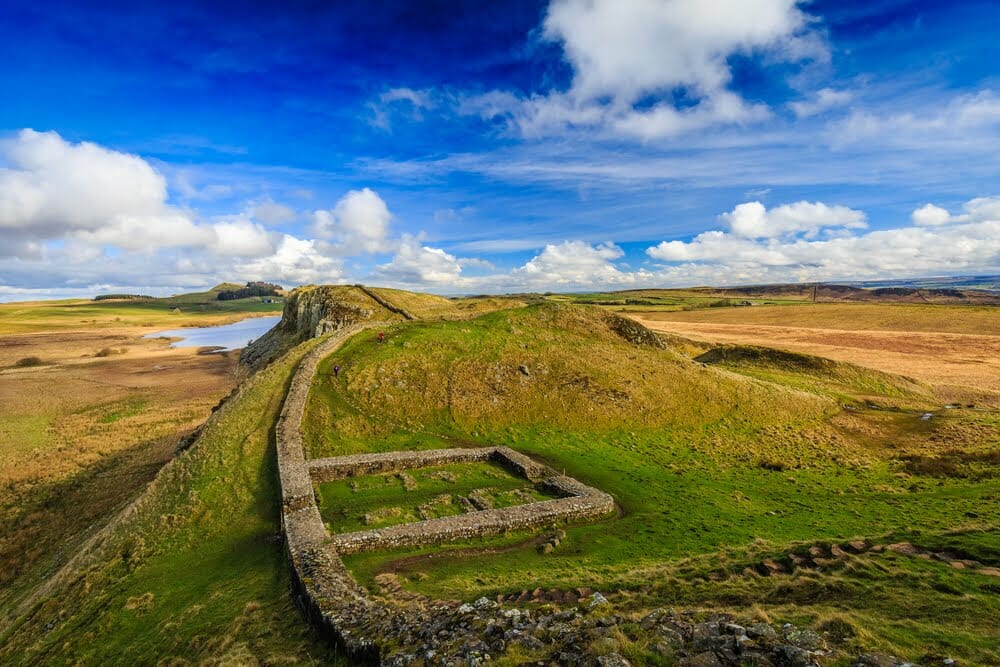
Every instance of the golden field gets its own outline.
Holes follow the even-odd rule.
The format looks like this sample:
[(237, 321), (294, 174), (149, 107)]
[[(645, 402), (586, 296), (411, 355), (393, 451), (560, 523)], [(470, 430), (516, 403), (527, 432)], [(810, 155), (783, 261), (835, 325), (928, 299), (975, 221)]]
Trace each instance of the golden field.
[(867, 304), (811, 304), (790, 306), (762, 306), (685, 311), (630, 313), (631, 317), (650, 328), (708, 342), (767, 346), (849, 362), (882, 371), (908, 376), (932, 385), (942, 401), (1000, 405), (1000, 309), (995, 307)]

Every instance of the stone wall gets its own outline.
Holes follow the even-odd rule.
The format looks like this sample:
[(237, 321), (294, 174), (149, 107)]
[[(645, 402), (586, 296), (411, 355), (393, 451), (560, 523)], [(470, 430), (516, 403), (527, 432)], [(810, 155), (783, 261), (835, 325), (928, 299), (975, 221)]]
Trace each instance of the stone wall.
[(497, 448), (455, 448), (420, 451), (399, 451), (380, 453), (371, 453), (310, 460), (307, 464), (314, 482), (323, 482), (352, 477), (397, 472), (412, 468), (458, 463), (481, 462), (491, 460)]
[(534, 481), (550, 476), (552, 472), (542, 465), (508, 447), (497, 446), (493, 447), (458, 448), (427, 450), (368, 453), (310, 460), (306, 464), (314, 482), (322, 482), (351, 477), (397, 472), (412, 468), (452, 464), (491, 461), (502, 465), (513, 473)]
[(516, 506), (477, 511), (464, 514), (369, 530), (334, 535), (331, 539), (339, 553), (346, 554), (377, 550), (387, 550), (499, 535), (509, 532), (553, 526), (567, 521), (593, 518), (606, 515), (614, 511), (614, 503), (609, 495), (598, 492), (593, 495), (561, 498)]
[(314, 625), (357, 660), (365, 662), (378, 662), (379, 656), (378, 647), (369, 639), (351, 632), (353, 618), (377, 618), (383, 608), (372, 603), (348, 573), (333, 545), (329, 543), (327, 532), (316, 504), (309, 470), (306, 464), (301, 428), (304, 411), (313, 379), (320, 361), (332, 352), (350, 336), (365, 329), (366, 325), (352, 325), (338, 331), (303, 358), (291, 381), (275, 431), (282, 500), (282, 524), (296, 588), (301, 605)]

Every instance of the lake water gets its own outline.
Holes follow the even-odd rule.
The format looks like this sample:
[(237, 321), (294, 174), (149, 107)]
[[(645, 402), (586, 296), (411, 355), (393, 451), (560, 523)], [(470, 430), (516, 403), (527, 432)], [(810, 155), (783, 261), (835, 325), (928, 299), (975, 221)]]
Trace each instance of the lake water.
[(208, 327), (194, 327), (163, 331), (145, 335), (146, 338), (170, 337), (183, 339), (171, 343), (171, 347), (219, 347), (224, 349), (218, 351), (227, 351), (246, 347), (249, 341), (257, 339), (280, 321), (281, 316), (269, 316), (248, 318), (232, 324)]

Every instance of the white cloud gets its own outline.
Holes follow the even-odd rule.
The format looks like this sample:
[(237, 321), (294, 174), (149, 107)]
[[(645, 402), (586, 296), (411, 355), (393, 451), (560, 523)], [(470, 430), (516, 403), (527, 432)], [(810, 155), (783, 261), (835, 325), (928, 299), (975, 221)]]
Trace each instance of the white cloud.
[[(821, 38), (810, 31), (810, 18), (798, 9), (795, 0), (553, 0), (542, 25), (543, 38), (561, 44), (565, 58), (574, 71), (570, 89), (525, 98), (500, 90), (461, 99), (458, 111), (490, 118), (505, 118), (524, 135), (539, 136), (568, 128), (598, 128), (610, 134), (636, 137), (645, 140), (679, 135), (717, 125), (754, 123), (767, 118), (771, 114), (765, 105), (749, 102), (727, 88), (732, 77), (727, 58), (738, 53), (762, 52), (768, 54), (771, 62), (795, 62), (828, 59), (828, 52)], [(678, 91), (691, 102), (679, 107), (671, 101)], [(650, 108), (640, 108), (636, 105), (652, 96), (661, 99)]]
[(525, 281), (528, 285), (541, 286), (589, 285), (600, 284), (619, 284), (632, 282), (635, 277), (623, 272), (614, 265), (613, 261), (621, 258), (624, 254), (620, 247), (610, 242), (596, 245), (591, 245), (582, 241), (575, 240), (554, 244), (549, 244), (537, 255), (513, 272), (515, 278)]
[(812, 203), (803, 201), (781, 206), (768, 210), (759, 202), (755, 201), (737, 205), (731, 212), (722, 214), (719, 218), (727, 223), (734, 234), (748, 238), (768, 238), (803, 232), (814, 234), (824, 228), (864, 228), (866, 224), (866, 215), (862, 212), (838, 205), (829, 206), (821, 202)]
[(295, 210), (288, 206), (281, 204), (270, 199), (266, 199), (254, 205), (252, 211), (253, 217), (263, 223), (272, 225), (288, 223), (294, 220), (296, 216)]
[(914, 224), (920, 226), (935, 226), (955, 223), (986, 222), (1000, 220), (1000, 197), (980, 197), (965, 202), (962, 207), (965, 212), (961, 214), (953, 215), (945, 209), (929, 203), (913, 211), (911, 217)]
[(970, 221), (975, 222), (1000, 220), (1000, 196), (983, 197), (972, 199), (962, 205), (966, 213), (955, 218), (959, 221)]
[(922, 207), (914, 214), (915, 225), (874, 231), (858, 235), (847, 233), (817, 241), (802, 235), (763, 238), (716, 231), (703, 232), (688, 242), (677, 241), (663, 242), (646, 250), (652, 259), (679, 265), (662, 268), (657, 274), (663, 277), (676, 276), (681, 269), (689, 270), (692, 275), (713, 276), (716, 284), (726, 282), (727, 277), (734, 281), (859, 279), (898, 276), (938, 275), (973, 270), (996, 270), (1000, 265), (1000, 198), (978, 198), (964, 204), (965, 214), (950, 217), (947, 224), (918, 226), (918, 220), (940, 220), (943, 209)]
[(988, 151), (997, 149), (1000, 124), (1000, 97), (991, 90), (984, 90), (975, 94), (958, 96), (943, 105), (933, 104), (919, 110), (887, 115), (879, 115), (864, 111), (855, 111), (846, 118), (831, 125), (829, 131), (834, 145), (841, 146), (863, 143), (868, 144), (889, 145), (926, 151), (930, 148), (974, 148)]
[(360, 252), (375, 253), (389, 251), (393, 245), (389, 239), (389, 226), (393, 217), (386, 204), (377, 193), (368, 188), (350, 191), (339, 200), (332, 210), (316, 210), (313, 215), (313, 231), (318, 236), (332, 241), (341, 254), (350, 254)]
[(26, 128), (0, 146), (6, 167), (0, 168), (0, 228), (4, 235), (5, 255), (37, 259), (43, 255), (41, 249), (46, 241), (80, 242), (84, 245), (106, 245), (129, 251), (155, 252), (165, 248), (196, 247), (218, 255), (255, 256), (270, 253), (273, 249), (269, 235), (263, 227), (244, 219), (226, 219), (210, 224), (198, 224), (189, 213), (167, 203), (166, 179), (142, 158), (85, 142), (74, 144), (66, 141), (55, 132), (40, 133)]
[(797, 117), (802, 118), (809, 117), (840, 106), (846, 105), (853, 99), (853, 95), (850, 91), (827, 88), (822, 88), (808, 99), (789, 103), (789, 106)]
[(391, 120), (394, 114), (401, 114), (414, 120), (422, 120), (422, 110), (431, 108), (436, 105), (434, 93), (427, 91), (401, 87), (390, 89), (381, 94), (376, 102), (369, 103), (368, 107), (373, 114), (369, 121), (373, 126), (386, 130), (391, 130), (392, 124)]
[(433, 106), (433, 100), (428, 92), (404, 87), (390, 89), (380, 96), (381, 101), (385, 103), (390, 103), (405, 102), (416, 109), (425, 108), (429, 108)]
[(390, 262), (379, 266), (377, 270), (377, 275), (393, 281), (411, 284), (459, 284), (463, 262), (442, 249), (425, 246), (416, 237), (404, 235), (399, 248)]
[(770, 116), (770, 110), (764, 104), (748, 104), (738, 95), (720, 89), (693, 106), (679, 111), (669, 104), (660, 104), (647, 111), (631, 111), (612, 121), (612, 127), (622, 134), (634, 136), (646, 140), (661, 137), (673, 136), (720, 124), (742, 125), (763, 120)]
[(776, 48), (806, 27), (806, 16), (796, 8), (796, 0), (605, 0), (553, 0), (543, 25), (544, 37), (562, 44), (567, 59), (575, 70), (571, 92), (579, 100), (593, 100), (608, 96), (630, 104), (651, 91), (661, 91), (690, 86), (704, 94), (723, 89), (729, 82), (731, 75), (726, 59), (731, 53), (751, 51), (756, 48)]
[(927, 204), (922, 207), (913, 211), (911, 217), (914, 224), (920, 226), (933, 226), (946, 224), (951, 221), (951, 216), (948, 211), (932, 204)]
[(273, 254), (235, 266), (239, 276), (249, 279), (271, 281), (286, 285), (295, 285), (315, 283), (333, 282), (342, 278), (343, 274), (340, 264), (320, 251), (316, 241), (301, 239), (285, 234), (281, 239)]
[(211, 230), (215, 236), (210, 250), (215, 254), (231, 256), (254, 257), (267, 255), (275, 249), (272, 240), (273, 234), (269, 233), (263, 226), (240, 217), (211, 224)]
[(166, 204), (167, 191), (165, 178), (140, 157), (107, 149), (92, 143), (70, 144), (54, 132), (38, 132), (25, 128), (0, 145), (0, 151), (7, 166), (0, 169), (0, 227), (10, 234), (37, 239), (51, 239), (75, 232), (96, 232), (117, 220), (129, 228), (146, 222), (168, 228), (171, 222), (179, 223), (187, 217)]

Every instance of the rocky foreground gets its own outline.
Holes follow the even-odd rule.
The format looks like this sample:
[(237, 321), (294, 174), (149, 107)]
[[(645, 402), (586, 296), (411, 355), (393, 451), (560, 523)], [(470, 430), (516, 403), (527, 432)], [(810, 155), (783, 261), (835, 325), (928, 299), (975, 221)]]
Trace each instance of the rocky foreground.
[[(395, 639), (400, 648), (383, 658), (381, 664), (396, 667), (407, 665), (435, 665), (474, 666), (488, 663), (501, 656), (516, 657), (521, 664), (616, 667), (650, 663), (697, 667), (718, 667), (736, 665), (803, 667), (835, 663), (872, 667), (895, 667), (908, 664), (886, 654), (850, 655), (839, 649), (829, 632), (822, 633), (788, 624), (778, 627), (757, 620), (741, 619), (728, 615), (658, 609), (636, 618), (618, 614), (604, 596), (596, 592), (575, 607), (566, 610), (509, 608), (485, 598), (458, 606), (439, 606), (424, 610), (423, 614), (404, 614), (384, 618), (378, 630)], [(927, 665), (955, 665), (955, 661), (943, 657), (926, 660)]]

